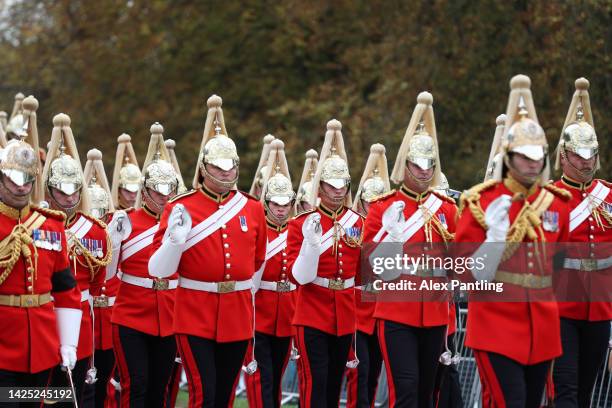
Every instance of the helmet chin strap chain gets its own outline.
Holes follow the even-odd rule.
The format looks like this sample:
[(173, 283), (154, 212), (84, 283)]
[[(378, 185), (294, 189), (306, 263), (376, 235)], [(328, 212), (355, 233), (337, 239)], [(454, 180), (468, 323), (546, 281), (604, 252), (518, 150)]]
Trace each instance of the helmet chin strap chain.
[(588, 181), (592, 180), (594, 173), (595, 175), (596, 170), (595, 166), (592, 167), (590, 171), (581, 170), (576, 167), (575, 166), (569, 159), (567, 156), (565, 149), (563, 148), (560, 153), (562, 157), (568, 164), (572, 169), (583, 177), (589, 179)]
[(239, 169), (237, 169), (236, 176), (233, 180), (229, 181), (224, 181), (220, 180), (212, 175), (206, 170), (206, 166), (202, 162), (200, 165), (201, 170), (203, 174), (204, 178), (209, 178), (213, 183), (222, 188), (227, 189), (232, 189), (236, 183), (239, 177)]

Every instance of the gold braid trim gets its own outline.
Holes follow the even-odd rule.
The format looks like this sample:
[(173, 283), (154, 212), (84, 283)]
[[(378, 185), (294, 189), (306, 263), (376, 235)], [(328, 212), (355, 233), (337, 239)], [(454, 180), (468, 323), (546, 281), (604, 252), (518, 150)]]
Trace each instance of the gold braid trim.
[[(75, 266), (74, 270), (76, 271), (76, 262), (90, 271), (90, 280), (93, 280), (95, 275), (101, 267), (105, 267), (110, 264), (112, 257), (112, 243), (109, 234), (106, 234), (106, 246), (107, 250), (105, 255), (101, 260), (96, 257), (84, 246), (80, 240), (73, 235), (70, 239), (70, 249), (69, 253), (73, 258), (75, 262)], [(78, 257), (82, 255), (84, 257), (85, 263)]]
[(490, 180), (483, 183), (477, 184), (462, 194), (460, 201), (460, 205), (457, 214), (459, 216), (461, 215), (466, 205), (469, 209), (475, 219), (484, 230), (488, 229), (485, 220), (485, 213), (480, 204), (480, 193), (491, 188), (501, 182), (495, 180)]
[(563, 188), (561, 188), (555, 185), (551, 183), (545, 185), (543, 188), (553, 193), (565, 201), (569, 201), (572, 197), (572, 194), (567, 190)]
[(22, 253), (27, 260), (28, 266), (32, 266), (32, 252), (29, 247), (33, 242), (28, 229), (24, 224), (16, 224), (8, 237), (8, 241), (2, 243), (0, 250), (0, 268), (4, 268), (4, 270), (0, 276), (0, 285), (2, 285), (9, 276)]

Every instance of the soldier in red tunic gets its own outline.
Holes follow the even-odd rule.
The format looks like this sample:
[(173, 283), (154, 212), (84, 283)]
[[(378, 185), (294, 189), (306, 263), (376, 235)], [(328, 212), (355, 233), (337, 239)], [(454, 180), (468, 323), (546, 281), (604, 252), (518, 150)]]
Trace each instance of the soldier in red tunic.
[[(77, 400), (82, 402), (85, 383), (92, 385), (96, 382), (95, 361), (92, 357), (94, 352), (93, 315), (90, 300), (90, 284), (99, 285), (104, 281), (106, 266), (111, 262), (110, 239), (106, 231), (106, 224), (90, 215), (90, 197), (83, 190), (84, 180), (82, 167), (70, 125), (70, 117), (60, 113), (53, 118), (54, 127), (43, 173), (43, 178), (47, 200), (52, 208), (66, 214), (66, 235), (70, 262), (81, 294), (81, 302), (82, 316), (79, 343), (77, 349), (77, 361), (73, 376)], [(54, 385), (66, 384), (65, 375), (58, 367), (55, 372)]]
[(64, 213), (29, 205), (36, 178), (40, 176), (37, 152), (24, 139), (37, 140), (35, 112), (39, 104), (32, 96), (24, 99), (25, 119), (20, 126), (7, 129), (15, 139), (9, 141), (0, 152), (0, 234), (3, 238), (0, 244), (0, 315), (0, 387), (46, 387), (49, 383), (51, 369), (58, 364), (73, 370), (77, 359), (77, 349), (81, 318), (80, 295), (75, 278), (70, 269), (64, 227)]
[[(95, 366), (97, 370), (97, 380), (95, 384), (95, 407), (103, 408), (107, 394), (107, 390), (114, 366), (115, 361), (112, 346), (112, 336), (111, 313), (115, 300), (119, 282), (117, 278), (113, 277), (109, 280), (91, 282), (90, 289), (90, 304), (93, 308), (94, 356)], [(106, 222), (110, 220), (115, 210), (111, 197), (111, 193), (104, 169), (101, 152), (97, 149), (91, 149), (87, 154), (87, 160), (84, 170), (84, 183), (87, 187), (90, 204), (90, 215), (99, 220)]]
[[(355, 342), (356, 350), (351, 351), (360, 359), (357, 368), (346, 368), (347, 385), (347, 407), (360, 407), (367, 408), (372, 406), (375, 402), (379, 376), (382, 366), (382, 357), (375, 327), (374, 313), (376, 304), (374, 292), (364, 285), (356, 286), (356, 337)], [(385, 151), (385, 147), (380, 144), (375, 144), (370, 147), (370, 152), (353, 204), (353, 210), (366, 217), (371, 202), (390, 191), (390, 186)]]
[[(368, 256), (372, 259), (392, 248), (397, 252), (399, 246), (400, 255), (418, 257), (425, 253), (433, 257), (443, 256), (446, 250), (445, 245), (454, 239), (456, 207), (453, 200), (431, 188), (440, 184), (441, 172), (434, 115), (432, 106), (433, 98), (429, 92), (421, 92), (417, 98), (417, 105), (413, 113), (397, 156), (391, 178), (396, 183), (401, 184), (400, 188), (372, 202), (366, 220), (364, 243), (376, 248)], [(403, 299), (383, 298), (392, 294), (380, 293), (373, 316), (377, 319), (378, 337), (386, 367), (389, 390), (389, 402), (391, 407), (417, 406), (424, 407), (431, 406), (438, 361), (441, 355), (449, 321), (449, 302), (445, 292), (435, 296), (429, 291), (417, 290), (412, 293), (400, 294)], [(414, 270), (387, 271), (381, 276), (386, 280), (410, 281), (418, 290), (424, 282), (446, 282), (447, 270), (438, 267), (422, 266)]]
[(117, 147), (112, 180), (112, 188), (111, 192), (114, 205), (117, 209), (121, 209), (125, 210), (135, 207), (137, 195), (140, 189), (142, 176), (131, 140), (129, 135), (124, 133), (117, 138)]
[[(267, 170), (263, 175), (261, 197), (266, 212), (267, 240), (266, 262), (255, 300), (256, 319), (255, 348), (254, 358), (258, 364), (258, 370), (252, 375), (246, 376), (247, 395), (250, 407), (279, 407), (282, 399), (281, 379), (289, 359), (294, 331), (291, 323), (295, 306), (296, 286), (289, 281), (289, 272), (287, 268), (287, 222), (294, 205), (295, 195), (292, 187), (282, 141), (274, 140), (271, 144), (270, 154), (265, 166)], [(246, 362), (251, 361), (251, 355), (247, 353)]]
[[(612, 317), (612, 302), (608, 301), (612, 290), (612, 187), (608, 181), (594, 178), (594, 174), (599, 167), (598, 142), (593, 123), (588, 91), (589, 83), (585, 78), (578, 78), (575, 83), (576, 88), (564, 126), (557, 151), (556, 169), (561, 169), (563, 173), (555, 185), (570, 192), (572, 197), (569, 202), (570, 210), (569, 243), (563, 264), (564, 269), (559, 276), (559, 281), (569, 282), (571, 293), (567, 295), (568, 302), (559, 302), (561, 321), (561, 336), (563, 355), (555, 360), (554, 371), (555, 407), (588, 407), (598, 371), (604, 359), (610, 333), (610, 321)], [(584, 298), (578, 291), (580, 287), (585, 288)]]
[[(208, 112), (201, 149), (193, 185), (194, 190), (177, 197), (168, 204), (162, 216), (159, 229), (155, 235), (149, 267), (150, 275), (157, 279), (178, 275), (179, 281), (175, 304), (174, 330), (180, 354), (189, 382), (189, 407), (209, 406), (224, 407), (228, 404), (250, 340), (253, 335), (253, 301), (252, 290), (265, 262), (267, 231), (263, 207), (259, 201), (235, 189), (238, 176), (238, 157), (235, 144), (227, 135), (221, 108), (221, 98), (214, 95), (208, 99)], [(251, 361), (247, 371), (254, 372), (256, 363)]]
[[(355, 277), (359, 267), (363, 226), (363, 217), (350, 209), (351, 199), (349, 191), (350, 177), (341, 131), (341, 123), (335, 119), (328, 122), (321, 158), (312, 182), (313, 191), (310, 200), (313, 210), (300, 214), (289, 222), (287, 247), (288, 265), (293, 281), (299, 285), (295, 313), (293, 321), (297, 331), (296, 339), (300, 356), (298, 360), (300, 377), (300, 403), (307, 407), (329, 407), (338, 405), (343, 374), (355, 330), (355, 304), (354, 287)], [(358, 361), (351, 361), (352, 366)]]
[(503, 134), (500, 140), (500, 159), (493, 169), (491, 180), (471, 188), (462, 196), (455, 240), (458, 246), (458, 255), (472, 257), (479, 266), (471, 268), (471, 277), (479, 283), (484, 281), (502, 284), (503, 293), (474, 291), (470, 295), (466, 344), (474, 350), (482, 386), (483, 406), (536, 408), (540, 406), (547, 375), (552, 359), (561, 354), (558, 310), (552, 290), (552, 258), (556, 250), (550, 243), (568, 241), (568, 220), (567, 193), (547, 183), (549, 167), (545, 134), (537, 119), (530, 89), (530, 79), (522, 74), (511, 79), (511, 88)]
[(108, 280), (119, 270), (121, 282), (112, 314), (113, 332), (113, 347), (120, 378), (121, 392), (121, 406), (140, 407), (166, 407), (173, 393), (171, 380), (177, 352), (172, 330), (174, 301), (177, 278), (171, 274), (165, 279), (152, 279), (149, 274), (148, 265), (153, 237), (159, 226), (159, 218), (169, 199), (175, 195), (178, 185), (178, 180), (163, 141), (163, 127), (158, 123), (151, 125), (151, 137), (143, 171), (143, 178), (136, 204), (139, 210), (116, 211), (109, 226), (115, 256), (107, 271)]

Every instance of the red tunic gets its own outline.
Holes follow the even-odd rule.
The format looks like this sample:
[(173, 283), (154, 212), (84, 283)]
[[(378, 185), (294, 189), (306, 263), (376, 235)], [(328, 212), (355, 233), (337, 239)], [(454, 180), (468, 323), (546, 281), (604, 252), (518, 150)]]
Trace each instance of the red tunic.
[[(80, 243), (93, 255), (100, 259), (106, 255), (107, 251), (107, 236), (105, 224), (94, 218), (79, 212), (71, 219), (69, 219), (66, 225), (67, 237), (72, 235), (71, 230), (80, 237)], [(81, 293), (90, 290), (90, 285), (100, 285), (104, 280), (106, 272), (105, 268), (94, 268), (92, 277), (92, 272), (88, 266), (84, 256), (77, 253), (75, 260), (73, 249), (69, 256), (72, 269), (75, 275), (79, 289)], [(77, 360), (91, 356), (93, 352), (93, 333), (91, 307), (88, 299), (82, 300), (81, 304), (82, 316), (79, 339), (79, 343), (77, 349)], [(103, 251), (99, 254), (96, 254), (96, 249), (100, 247)]]
[[(299, 286), (293, 325), (312, 327), (332, 335), (341, 336), (354, 333), (355, 329), (355, 287), (346, 288), (342, 290), (334, 290), (310, 283)], [(345, 233), (338, 243), (336, 253), (333, 245), (320, 255), (317, 272), (317, 277), (332, 279), (340, 278), (345, 279), (354, 278), (357, 274), (360, 263), (361, 243), (356, 244), (348, 240)], [(302, 226), (308, 215), (315, 211), (321, 215), (321, 223), (323, 235), (334, 227), (334, 213), (320, 206), (315, 210), (300, 214), (289, 222), (288, 243), (287, 249), (289, 270), (291, 270), (301, 248), (303, 239)], [(357, 214), (358, 218), (353, 228), (361, 234), (363, 230), (363, 217), (349, 209), (343, 206), (335, 215), (338, 222), (348, 212)]]
[[(453, 200), (445, 196), (430, 192), (426, 192), (419, 195), (402, 186), (399, 190), (391, 193), (383, 197), (371, 204), (365, 224), (365, 242), (373, 246), (376, 235), (382, 229), (382, 217), (386, 209), (394, 202), (401, 201), (405, 203), (404, 216), (407, 221), (419, 207), (433, 195), (442, 202), (434, 215), (450, 234), (455, 233), (456, 206)], [(410, 295), (420, 298), (416, 301), (380, 301), (376, 303), (374, 317), (416, 327), (430, 327), (448, 324), (449, 319), (448, 300), (443, 292), (440, 301), (431, 301), (432, 292), (419, 291)], [(406, 242), (404, 253), (408, 254), (416, 248), (421, 249), (416, 244), (427, 242), (425, 230), (422, 226)], [(437, 244), (429, 254), (441, 256), (444, 240), (436, 228), (432, 228), (431, 242)], [(440, 278), (422, 277), (414, 275), (402, 275), (401, 279), (412, 281), (419, 287), (424, 279), (444, 282), (447, 278)]]
[[(37, 269), (28, 273), (26, 260), (21, 256), (4, 282), (0, 284), (0, 295), (45, 294), (51, 292), (54, 301), (38, 307), (28, 307), (0, 306), (0, 370), (5, 370), (28, 373), (34, 373), (54, 367), (60, 363), (59, 340), (54, 307), (80, 309), (80, 294), (69, 265), (64, 227), (64, 219), (63, 214), (50, 210), (27, 207), (20, 212), (0, 203), (0, 236), (6, 239), (18, 223), (20, 217), (22, 223), (27, 222), (29, 218), (41, 214), (47, 218), (31, 235), (34, 239), (33, 244), (29, 245), (33, 255), (37, 253)], [(47, 245), (57, 241), (58, 246), (54, 249)]]
[[(198, 281), (209, 282), (242, 281), (250, 279), (265, 261), (266, 245), (266, 223), (262, 203), (242, 192), (247, 198), (246, 205), (232, 218), (211, 234), (183, 252), (178, 268), (179, 276)], [(229, 342), (250, 339), (253, 334), (253, 307), (251, 290), (244, 290), (225, 293), (215, 293), (178, 287), (176, 294), (174, 332), (178, 334), (187, 334), (210, 339), (220, 342)], [(192, 218), (192, 229), (209, 217), (235, 196), (238, 191), (232, 191), (222, 196), (202, 190), (197, 190), (178, 196), (167, 204), (161, 219), (160, 227), (155, 236), (152, 251), (160, 247), (166, 230), (168, 217), (176, 204), (182, 203)]]
[[(559, 302), (560, 317), (591, 321), (612, 320), (612, 302), (591, 302), (588, 298), (595, 299), (608, 298), (612, 288), (612, 267), (604, 270), (592, 271), (578, 271), (573, 269), (561, 271), (559, 282), (563, 285), (564, 278), (569, 276), (570, 292), (570, 301), (579, 298), (578, 287), (587, 288), (591, 295), (585, 292), (583, 302)], [(568, 250), (564, 257), (575, 259), (604, 259), (611, 256), (612, 236), (612, 225), (600, 216), (603, 226), (597, 224), (592, 214), (569, 233), (569, 243), (585, 243), (581, 245), (568, 245)], [(612, 186), (604, 180), (596, 180), (585, 185), (576, 182), (563, 176), (561, 180), (555, 181), (556, 186), (565, 189), (571, 193), (572, 197), (568, 203), (571, 210), (575, 209), (600, 183), (611, 189), (603, 200), (608, 206), (608, 212), (612, 206)], [(602, 293), (597, 291), (606, 291)]]
[[(153, 336), (167, 336), (172, 335), (174, 298), (176, 290), (156, 290), (135, 285), (125, 282), (121, 282), (112, 314), (111, 323), (125, 326)], [(147, 246), (126, 259), (121, 261), (118, 268), (124, 273), (142, 278), (151, 278), (148, 269), (148, 264), (151, 253), (151, 246)], [(123, 242), (123, 246), (127, 242), (158, 224), (158, 218), (144, 205), (142, 208), (128, 213), (132, 226), (132, 234)], [(167, 279), (176, 279), (178, 275), (174, 274)]]
[[(485, 295), (478, 292), (471, 293), (468, 309), (466, 345), (476, 350), (494, 352), (510, 358), (522, 364), (529, 365), (553, 359), (561, 354), (560, 329), (558, 309), (554, 301), (537, 301), (532, 299), (554, 299), (551, 287), (536, 289), (504, 283), (502, 296), (507, 296), (515, 300), (519, 298), (529, 300), (525, 302), (516, 301), (500, 302), (491, 301), (491, 294)], [(551, 277), (552, 269), (552, 254), (548, 251), (542, 272), (538, 271), (536, 263), (529, 260), (529, 255), (521, 251), (499, 265), (498, 271), (505, 271), (515, 274), (532, 274)], [(546, 242), (566, 242), (568, 235), (568, 209), (566, 203), (555, 194), (553, 200), (546, 210), (551, 215), (558, 220), (554, 228), (542, 228)], [(469, 208), (465, 208), (459, 217), (455, 239), (455, 243), (480, 243), (485, 241), (486, 232), (473, 216)], [(485, 213), (489, 204), (495, 199), (504, 194), (512, 196), (520, 189), (507, 178), (504, 183), (489, 183), (487, 188), (480, 192), (480, 205)], [(512, 203), (509, 212), (511, 226), (525, 203), (525, 199), (518, 199)], [(541, 190), (540, 186), (534, 186), (531, 191), (525, 193), (528, 202), (533, 203), (539, 195)], [(526, 235), (524, 239), (528, 251), (535, 247)], [(482, 296), (488, 296), (489, 301), (483, 301)], [(461, 255), (472, 256), (471, 252)], [(474, 245), (472, 249), (476, 249), (479, 245)]]
[[(112, 317), (113, 306), (98, 307), (94, 301), (94, 326), (95, 350), (108, 350), (113, 348), (112, 331), (111, 317)], [(118, 292), (121, 282), (117, 276), (113, 276), (111, 279), (97, 283), (92, 283), (90, 287), (90, 293), (92, 297), (101, 297), (103, 296), (107, 298), (107, 302), (111, 299), (116, 300), (116, 296)]]
[[(292, 321), (295, 308), (295, 303), (297, 292), (296, 290), (284, 292), (265, 290), (260, 288), (256, 294), (256, 331), (270, 335), (280, 337), (288, 337), (293, 335), (293, 330)], [(287, 263), (286, 240), (284, 245), (280, 251), (266, 261), (265, 268), (262, 277), (262, 281), (275, 282), (281, 282), (288, 284), (289, 272), (288, 274)], [(270, 246), (281, 234), (287, 235), (287, 226), (278, 227), (268, 221), (267, 233), (268, 235), (268, 251), (273, 250)]]

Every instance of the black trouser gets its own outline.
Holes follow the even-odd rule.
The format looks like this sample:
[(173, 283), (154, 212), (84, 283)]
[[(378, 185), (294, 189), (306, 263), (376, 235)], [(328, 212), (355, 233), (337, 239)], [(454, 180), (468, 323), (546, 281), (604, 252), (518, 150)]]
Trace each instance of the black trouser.
[(508, 408), (539, 408), (542, 400), (548, 372), (552, 361), (547, 361), (532, 365), (523, 365), (505, 356), (495, 353), (475, 350), (475, 356), (482, 385), (482, 392), (483, 408), (504, 406)]
[(104, 408), (104, 403), (106, 398), (108, 383), (112, 374), (115, 362), (114, 350), (111, 349), (107, 350), (95, 350), (95, 365), (97, 369), (97, 381), (95, 384), (95, 408)]
[(563, 355), (555, 360), (553, 367), (553, 376), (555, 387), (555, 406), (559, 408), (572, 407), (589, 407), (590, 401), (598, 371), (603, 364), (610, 334), (610, 321), (590, 321), (561, 318), (561, 335), (563, 351)]
[(446, 334), (446, 326), (438, 326), (426, 328), (415, 327), (381, 319), (378, 324), (380, 342), (384, 360), (386, 364), (389, 388), (390, 407), (422, 407), (431, 408), (433, 404), (433, 393), (438, 363), (443, 347), (444, 338)]
[(340, 336), (332, 335), (310, 327), (297, 326), (297, 345), (301, 357), (297, 360), (300, 367), (299, 371), (300, 377), (300, 406), (322, 408), (338, 406), (343, 375), (352, 341), (352, 334)]
[(133, 408), (138, 407), (164, 407), (168, 405), (168, 401), (171, 394), (171, 380), (177, 352), (174, 336), (159, 337), (150, 335), (121, 325), (113, 325), (113, 340), (115, 356), (119, 372), (121, 388), (121, 406)]
[[(454, 364), (447, 366), (440, 363), (436, 375), (436, 380), (434, 394), (434, 406), (437, 408), (459, 408), (463, 407), (463, 402), (461, 392), (461, 387), (459, 379), (459, 374), (456, 365)], [(447, 337), (447, 343), (454, 355), (456, 352), (455, 339), (455, 335), (452, 334)]]
[[(48, 369), (37, 373), (24, 373), (5, 370), (0, 370), (0, 387), (22, 388), (25, 387), (45, 387), (49, 384), (51, 372), (52, 370)], [(4, 408), (7, 407), (39, 407), (41, 402), (22, 403), (4, 402), (0, 402), (0, 407)]]
[[(77, 361), (74, 368), (71, 373), (78, 405), (80, 408), (83, 404), (84, 398), (84, 391), (86, 386), (85, 381), (87, 371), (90, 367), (90, 356)], [(61, 366), (56, 366), (52, 372), (51, 385), (53, 387), (70, 387), (70, 385), (67, 372), (62, 370)], [(74, 407), (74, 402), (62, 402), (52, 405), (55, 407)]]
[(189, 394), (189, 408), (209, 408), (213, 407), (220, 408), (226, 408), (231, 398), (235, 382), (240, 371), (248, 344), (248, 340), (223, 343), (200, 337), (180, 334), (176, 336), (178, 347), (188, 380)]
[[(353, 407), (370, 408), (375, 400), (379, 377), (382, 366), (382, 356), (376, 331), (371, 335), (360, 331), (356, 331), (356, 345), (357, 357), (359, 361), (357, 368), (357, 374), (356, 389), (353, 389), (354, 374), (349, 368), (347, 371), (347, 391), (353, 394), (347, 396), (347, 406)], [(348, 400), (356, 397), (355, 401)]]
[[(262, 333), (256, 332), (255, 339), (255, 358), (258, 364), (258, 369), (254, 374), (245, 376), (249, 403), (249, 407), (254, 408), (267, 407), (279, 407), (281, 399), (281, 383), (284, 369), (288, 360), (291, 341), (291, 337), (278, 337)], [(247, 353), (245, 360), (246, 365), (251, 359), (251, 354)]]

